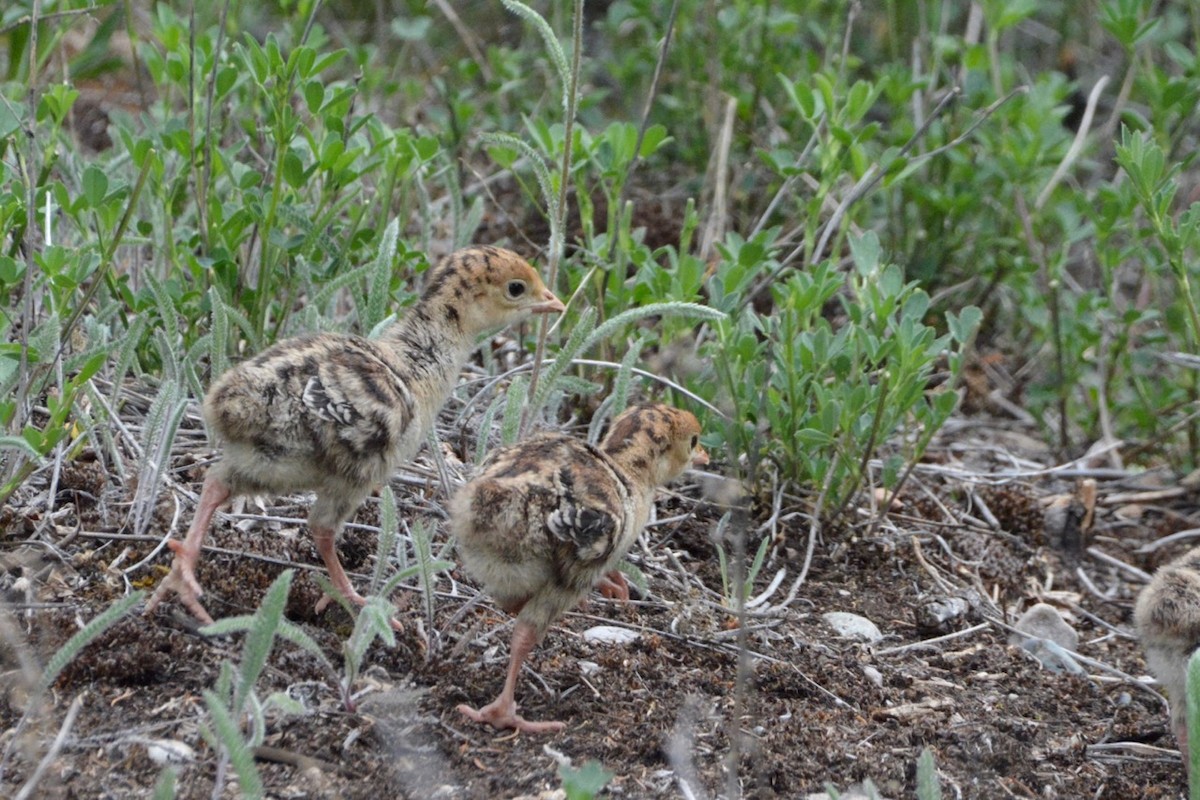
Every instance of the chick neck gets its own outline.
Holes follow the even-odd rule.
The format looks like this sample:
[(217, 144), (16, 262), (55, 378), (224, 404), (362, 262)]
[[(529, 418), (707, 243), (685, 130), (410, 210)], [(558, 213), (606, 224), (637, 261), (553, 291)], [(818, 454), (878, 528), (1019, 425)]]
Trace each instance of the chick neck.
[(656, 488), (669, 482), (673, 476), (665, 474), (667, 467), (664, 457), (656, 457), (654, 445), (646, 435), (642, 434), (619, 442), (604, 441), (601, 445), (601, 449), (627, 478), (632, 486), (645, 494), (653, 495)]
[(382, 339), (397, 356), (398, 370), (416, 397), (432, 399), (439, 407), (448, 395), (475, 345), (475, 338), (470, 331), (464, 331), (457, 311), (444, 295), (435, 294), (421, 298), (400, 320), (383, 334)]

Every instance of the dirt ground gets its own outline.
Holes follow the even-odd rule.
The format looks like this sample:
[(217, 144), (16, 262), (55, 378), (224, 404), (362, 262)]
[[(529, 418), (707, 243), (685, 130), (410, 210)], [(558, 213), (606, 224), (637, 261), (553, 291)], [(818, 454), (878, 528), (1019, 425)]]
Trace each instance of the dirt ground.
[[(649, 581), (649, 594), (624, 606), (597, 596), (555, 626), (527, 664), (517, 695), (526, 717), (566, 721), (564, 732), (544, 736), (502, 734), (464, 719), (457, 704), (485, 705), (501, 689), (513, 620), (481, 598), (459, 572), (440, 575), (431, 626), (416, 588), (403, 588), (394, 596), (404, 628), (394, 648), (374, 644), (356, 685), (357, 709), (346, 711), (334, 678), (309, 654), (289, 643), (275, 646), (258, 687), (260, 697), (284, 690), (304, 707), (303, 714), (270, 713), (258, 766), (271, 798), (466, 798), (561, 797), (560, 763), (597, 761), (615, 775), (601, 796), (639, 798), (742, 796), (794, 798), (871, 779), (885, 798), (914, 797), (917, 756), (928, 746), (935, 758), (945, 798), (1174, 798), (1185, 796), (1184, 770), (1167, 729), (1164, 701), (1142, 680), (1147, 668), (1128, 629), (1141, 576), (1188, 545), (1143, 549), (1165, 535), (1196, 526), (1193, 499), (1170, 476), (1078, 463), (1058, 469), (1035, 436), (1010, 420), (974, 417), (954, 419), (884, 518), (865, 505), (817, 533), (806, 574), (811, 497), (760, 498), (749, 524), (723, 528), (727, 550), (742, 527), (751, 554), (766, 535), (772, 550), (750, 593), (757, 598), (782, 576), (741, 625), (724, 600), (715, 533), (722, 511), (705, 496), (712, 480), (693, 473), (660, 497), (657, 516), (630, 557)], [(130, 570), (188, 522), (211, 451), (194, 416), (188, 415), (172, 455), (172, 469), (146, 536), (133, 534), (127, 518), (135, 488), (116, 479), (110, 466), (83, 458), (62, 468), (51, 505), (49, 467), (0, 512), (0, 584), (5, 602), (0, 690), (0, 794), (14, 796), (45, 760), (34, 796), (44, 798), (149, 797), (163, 768), (151, 755), (183, 742), (193, 755), (178, 767), (178, 797), (212, 798), (218, 758), (199, 732), (206, 715), (202, 691), (214, 687), (222, 662), (241, 659), (242, 636), (204, 637), (174, 601), (151, 618), (131, 614), (65, 667), (42, 706), (31, 702), (29, 678), (84, 623), (135, 587), (152, 587), (165, 571), (166, 555)], [(336, 606), (317, 616), (319, 558), (302, 523), (306, 498), (274, 499), (219, 518), (198, 574), (214, 617), (251, 613), (282, 568), (298, 569), (286, 615), (317, 641), (338, 668), (352, 620)], [(1055, 606), (1080, 634), (1078, 673), (1050, 670), (1010, 640), (1005, 625), (1038, 600)], [(364, 585), (374, 564), (379, 501), (371, 500), (342, 539), (339, 552), (357, 584)], [(438, 515), (446, 499), (425, 457), (394, 486), (403, 518)], [(874, 621), (884, 638), (871, 645), (838, 637), (821, 617), (827, 611), (853, 612)], [(590, 642), (583, 633), (602, 624), (636, 633), (627, 644)], [(232, 770), (225, 771), (223, 797), (239, 796)], [(460, 458), (474, 448), (444, 427)]]

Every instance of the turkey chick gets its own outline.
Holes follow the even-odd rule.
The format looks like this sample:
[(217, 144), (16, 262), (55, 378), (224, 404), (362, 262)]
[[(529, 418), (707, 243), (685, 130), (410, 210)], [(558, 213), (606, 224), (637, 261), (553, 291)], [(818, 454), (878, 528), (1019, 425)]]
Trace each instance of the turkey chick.
[(1145, 654), (1148, 666), (1165, 690), (1169, 700), (1171, 723), (1186, 767), (1189, 763), (1186, 690), (1187, 661), (1200, 644), (1200, 548), (1195, 548), (1179, 558), (1161, 567), (1139, 596), (1135, 609), (1134, 620)]
[(175, 555), (172, 568), (146, 606), (150, 614), (170, 591), (203, 623), (213, 622), (198, 598), (204, 593), (195, 576), (201, 545), (214, 512), (233, 496), (314, 490), (316, 497), (308, 516), (309, 529), (336, 591), (360, 607), (366, 600), (353, 589), (335, 550), (335, 536), (371, 490), (387, 482), (398, 465), (414, 456), (432, 428), (434, 421), (482, 333), (520, 322), (533, 314), (559, 312), (565, 308), (530, 265), (512, 251), (483, 245), (454, 252), (432, 271), (417, 303), (376, 341), (352, 335), (320, 333), (284, 340), (222, 374), (211, 387), (203, 401), (203, 414), (211, 433), (223, 444), (223, 459), (208, 472), (193, 521), (184, 540), (168, 542)]
[(462, 704), (458, 710), (473, 721), (534, 733), (562, 730), (564, 722), (531, 722), (518, 715), (514, 689), (524, 660), (554, 620), (582, 600), (598, 584), (626, 600), (629, 590), (616, 568), (646, 524), (652, 508), (655, 489), (679, 476), (690, 465), (706, 465), (709, 457), (699, 446), (700, 425), (691, 413), (659, 404), (633, 407), (619, 416), (598, 448), (564, 435), (544, 434), (494, 452), (481, 467), (479, 474), (455, 494), (450, 506), (451, 528), (464, 566), (504, 610), (517, 615), (510, 648), (510, 660), (503, 690), (494, 702), (478, 710)]

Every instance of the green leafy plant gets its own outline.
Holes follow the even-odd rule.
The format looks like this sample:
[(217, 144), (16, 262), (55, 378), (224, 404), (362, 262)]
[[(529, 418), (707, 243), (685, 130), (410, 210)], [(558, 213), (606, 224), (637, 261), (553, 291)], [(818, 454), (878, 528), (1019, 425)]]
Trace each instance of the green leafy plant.
[(596, 761), (589, 761), (579, 768), (560, 763), (558, 773), (562, 782), (562, 788), (568, 800), (592, 800), (608, 783), (615, 775)]
[(932, 751), (927, 747), (922, 750), (917, 763), (917, 794), (918, 800), (942, 800), (942, 792)]
[[(458, 565), (443, 557), (449, 545), (445, 545), (441, 554), (435, 554), (432, 535), (436, 527), (422, 520), (413, 525), (408, 538), (400, 540), (398, 515), (394, 493), (389, 485), (381, 493), (381, 524), (376, 553), (376, 561), (368, 594), (368, 604), (356, 612), (322, 575), (317, 577), (325, 592), (356, 618), (354, 631), (343, 647), (346, 668), (343, 686), (347, 698), (369, 646), (378, 638), (390, 647), (395, 644), (392, 620), (393, 607), (388, 599), (404, 581), (416, 577), (429, 630), (434, 626), (435, 595), (438, 576), (453, 569)], [(387, 571), (395, 558), (400, 568), (388, 577)], [(404, 541), (411, 542), (412, 552), (410, 557)]]
[(520, 429), (510, 421), (519, 410), (522, 420), (535, 416), (565, 390), (581, 393), (591, 393), (595, 387), (568, 380), (568, 371), (581, 354), (639, 320), (654, 317), (682, 317), (706, 320), (717, 320), (723, 317), (722, 313), (706, 306), (689, 303), (671, 302), (648, 305), (630, 309), (597, 326), (594, 313), (589, 310), (584, 312), (554, 359), (546, 369), (536, 389), (531, 389), (533, 396), (526, 398), (525, 391), (515, 392), (510, 388), (508, 396), (517, 398), (516, 405), (507, 410), (502, 430), (505, 444), (515, 441)]
[[(733, 548), (735, 552), (731, 557), (728, 539), (733, 513), (728, 511), (719, 521), (713, 534), (713, 539), (717, 552), (722, 584), (722, 596), (727, 608), (738, 612), (751, 594), (753, 586), (761, 571), (771, 544), (771, 537), (763, 537), (757, 547), (750, 563), (739, 569), (731, 559), (736, 558), (737, 544)], [(731, 535), (737, 536), (744, 535), (744, 531), (737, 531)], [(744, 542), (739, 545), (744, 550)]]
[[(249, 797), (263, 797), (263, 785), (254, 763), (253, 748), (262, 744), (266, 733), (266, 713), (273, 706), (286, 713), (301, 713), (302, 707), (285, 693), (277, 692), (261, 699), (256, 687), (276, 639), (284, 633), (283, 614), (294, 573), (286, 569), (271, 585), (254, 615), (219, 621), (202, 629), (205, 634), (213, 635), (244, 631), (245, 637), (241, 660), (235, 668), (229, 661), (222, 662), (215, 688), (204, 690), (203, 694), (209, 718), (200, 728), (202, 736), (220, 754), (215, 785), (223, 785), (222, 777), (228, 765), (232, 765), (243, 793)], [(289, 627), (288, 633), (295, 635), (299, 630)], [(243, 731), (244, 717), (249, 730)], [(311, 648), (319, 649), (311, 642)]]
[[(342, 646), (343, 659), (339, 687), (343, 703), (349, 712), (356, 709), (353, 694), (367, 651), (377, 639), (390, 647), (396, 643), (392, 622), (393, 607), (387, 599), (403, 581), (416, 577), (432, 627), (433, 600), (437, 575), (455, 568), (454, 562), (434, 556), (428, 526), (420, 524), (414, 526), (412, 537), (414, 555), (412, 564), (398, 537), (398, 518), (394, 494), (389, 486), (381, 494), (381, 526), (374, 568), (366, 605), (360, 609), (353, 608), (336, 592), (326, 578), (318, 575), (318, 584), (354, 618), (354, 628)], [(292, 572), (288, 569), (277, 578), (256, 614), (222, 619), (203, 629), (208, 634), (246, 633), (247, 650), (238, 672), (242, 677), (238, 690), (244, 693), (247, 681), (260, 672), (271, 640), (276, 637), (298, 646), (315, 657), (326, 670), (335, 676), (339, 673), (314, 639), (297, 626), (282, 617), (282, 607), (292, 580)], [(244, 699), (238, 704), (239, 694), (227, 708), (233, 717), (249, 704)], [(402, 569), (387, 577), (388, 566), (398, 553)], [(226, 694), (218, 689), (216, 696), (222, 698)], [(251, 651), (250, 644), (252, 638), (256, 644)], [(255, 697), (253, 705), (262, 706)]]
[[(855, 270), (843, 276), (825, 261), (809, 273), (797, 273), (773, 290), (776, 311), (768, 316), (744, 309), (715, 326), (718, 336), (710, 348), (735, 423), (729, 434), (734, 452), (758, 453), (771, 459), (786, 479), (819, 488), (824, 509), (837, 513), (870, 476), (868, 463), (900, 427), (916, 431), (906, 452), (887, 457), (878, 478), (883, 487), (895, 492), (904, 477), (904, 465), (915, 463), (958, 403), (953, 391), (927, 392), (935, 368), (944, 362), (952, 386), (960, 371), (962, 356), (980, 322), (980, 312), (972, 307), (945, 316), (949, 333), (940, 336), (925, 320), (930, 307), (929, 297), (896, 266), (884, 264), (878, 238), (869, 233), (851, 243)], [(723, 261), (711, 286), (713, 306), (738, 310), (755, 265), (769, 267), (773, 252), (770, 231), (746, 242), (734, 235), (722, 247)], [(837, 329), (824, 314), (826, 304), (837, 298), (846, 319)], [(759, 431), (788, 431), (790, 435), (761, 437)]]

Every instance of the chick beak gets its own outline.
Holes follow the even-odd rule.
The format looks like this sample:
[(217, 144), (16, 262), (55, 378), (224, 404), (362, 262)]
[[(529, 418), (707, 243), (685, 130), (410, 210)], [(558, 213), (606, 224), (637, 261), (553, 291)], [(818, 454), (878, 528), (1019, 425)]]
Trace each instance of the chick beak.
[(706, 451), (702, 448), (697, 448), (693, 451), (692, 464), (693, 467), (702, 467), (709, 464), (709, 457)]
[(531, 311), (538, 314), (545, 313), (560, 313), (565, 311), (565, 305), (548, 289), (544, 289), (541, 296), (542, 301), (532, 306)]

